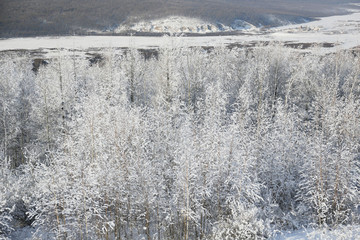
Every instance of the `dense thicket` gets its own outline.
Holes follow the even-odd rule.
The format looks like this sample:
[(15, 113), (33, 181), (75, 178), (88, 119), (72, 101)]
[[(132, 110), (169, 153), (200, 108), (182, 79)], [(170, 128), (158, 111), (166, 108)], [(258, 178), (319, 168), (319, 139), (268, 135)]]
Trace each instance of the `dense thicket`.
[[(105, 59), (97, 64), (91, 64), (85, 59), (75, 56), (59, 56), (33, 73), (30, 58), (3, 57), (0, 63), (0, 237), (9, 236), (14, 227), (31, 222), (39, 237), (61, 239), (257, 239), (270, 237), (276, 230), (295, 229), (311, 225), (335, 227), (341, 225), (359, 223), (359, 167), (360, 114), (359, 110), (360, 84), (360, 60), (350, 52), (343, 51), (328, 55), (301, 53), (276, 45), (251, 49), (236, 49), (216, 48), (210, 52), (199, 48), (174, 47), (160, 50), (157, 58), (145, 59), (135, 48), (116, 55), (111, 49), (103, 52)], [(19, 205), (26, 210), (28, 217), (19, 217)]]

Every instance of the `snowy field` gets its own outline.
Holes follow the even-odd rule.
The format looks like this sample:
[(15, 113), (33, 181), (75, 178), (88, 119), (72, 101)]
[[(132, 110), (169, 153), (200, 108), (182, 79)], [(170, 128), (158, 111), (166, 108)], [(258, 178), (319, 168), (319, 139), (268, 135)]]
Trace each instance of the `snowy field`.
[(178, 38), (168, 37), (110, 36), (77, 36), (55, 37), (19, 38), (4, 39), (0, 40), (0, 51), (25, 49), (23, 50), (29, 50), (46, 49), (50, 51), (56, 51), (60, 49), (66, 50), (69, 49), (86, 50), (96, 48), (126, 48), (130, 47), (137, 48), (150, 48), (180, 46), (202, 46), (206, 47), (215, 46), (221, 46), (233, 44), (246, 44), (252, 42), (274, 41), (279, 42), (300, 44), (304, 43), (315, 43), (313, 44), (330, 43), (336, 45), (336, 47), (324, 49), (325, 52), (333, 52), (342, 49), (346, 49), (353, 48), (360, 45), (360, 12), (354, 12), (347, 15), (325, 17), (315, 21), (304, 24), (290, 25), (271, 29), (264, 31), (254, 30), (242, 35), (230, 36), (176, 37)]
[(330, 231), (325, 229), (323, 230), (311, 230), (309, 229), (299, 230), (292, 232), (283, 232), (278, 234), (274, 239), (275, 240), (308, 240), (312, 239), (321, 240), (356, 240), (360, 239), (360, 226), (347, 226), (349, 227), (344, 227), (334, 230)]
[[(360, 226), (350, 226), (330, 231), (325, 229), (326, 230), (315, 230), (307, 229), (299, 230), (292, 232), (282, 232), (277, 234), (272, 240), (356, 240), (360, 239)], [(12, 233), (11, 237), (12, 239), (31, 240), (35, 231), (35, 229), (31, 227), (26, 227)]]

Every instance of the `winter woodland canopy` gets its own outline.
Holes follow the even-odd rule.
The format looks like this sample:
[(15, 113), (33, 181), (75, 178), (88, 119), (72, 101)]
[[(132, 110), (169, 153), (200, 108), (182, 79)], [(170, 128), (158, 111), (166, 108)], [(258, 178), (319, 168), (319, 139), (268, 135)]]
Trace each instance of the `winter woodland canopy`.
[(0, 60), (0, 237), (7, 239), (16, 228), (31, 224), (36, 230), (35, 237), (43, 239), (259, 239), (271, 237), (275, 231), (298, 229), (304, 226), (333, 227), (359, 223), (360, 157), (359, 151), (360, 131), (360, 58), (353, 51), (339, 51), (333, 54), (323, 55), (317, 49), (306, 53), (274, 44), (252, 48), (216, 48), (212, 49), (176, 47), (159, 49), (157, 54), (146, 58), (136, 49), (128, 49), (119, 54), (109, 48), (100, 52), (104, 57), (90, 63), (88, 59), (74, 54), (60, 55), (48, 60), (37, 69), (32, 70), (32, 57), (28, 55), (3, 55)]

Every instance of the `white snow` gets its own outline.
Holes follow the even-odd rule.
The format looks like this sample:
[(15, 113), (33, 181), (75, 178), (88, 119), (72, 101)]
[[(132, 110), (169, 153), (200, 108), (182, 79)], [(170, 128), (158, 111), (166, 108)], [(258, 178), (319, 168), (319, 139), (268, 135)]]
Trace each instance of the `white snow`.
[(351, 225), (349, 226), (339, 227), (336, 229), (331, 230), (325, 229), (319, 229), (315, 230), (311, 229), (307, 229), (299, 230), (291, 232), (282, 232), (272, 239), (275, 240), (316, 240), (356, 240), (360, 239), (360, 226), (358, 225)]
[(11, 238), (9, 239), (20, 240), (28, 240), (32, 239), (34, 234), (36, 230), (35, 228), (28, 226), (21, 228), (17, 228), (16, 231), (12, 232), (9, 237)]
[(0, 40), (0, 51), (8, 50), (27, 49), (25, 50), (46, 49), (78, 49), (101, 48), (121, 48), (125, 47), (148, 48), (180, 46), (217, 46), (224, 45), (236, 42), (260, 40), (259, 41), (263, 40), (263, 36), (258, 36), (248, 35), (246, 36), (217, 36), (195, 37), (157, 37), (127, 36), (78, 36), (56, 37), (58, 38), (50, 37), (28, 38), (16, 38)]
[(290, 41), (304, 43), (320, 43), (324, 42), (337, 44), (339, 46), (332, 50), (353, 48), (360, 45), (360, 12), (345, 15), (326, 17), (316, 21), (303, 24), (299, 24), (274, 28), (269, 36), (276, 41)]
[[(215, 24), (204, 21), (200, 19), (183, 17), (177, 16), (173, 16), (167, 18), (157, 19), (149, 21), (141, 21), (137, 23), (130, 26), (121, 26), (114, 31), (117, 32), (122, 32), (126, 31), (131, 30), (138, 32), (156, 32), (160, 33), (164, 32), (177, 33), (202, 33), (217, 32), (222, 30), (220, 25)], [(229, 30), (229, 27), (224, 26), (225, 30)]]
[(255, 26), (245, 21), (238, 19), (239, 20), (235, 20), (233, 24), (231, 26), (232, 29), (236, 30), (240, 30), (245, 31), (243, 30), (252, 31), (259, 31), (259, 29)]
[(229, 26), (218, 22), (208, 22), (200, 19), (178, 16), (171, 16), (171, 17), (156, 19), (148, 21), (141, 21), (131, 25), (121, 25), (113, 32), (118, 33), (125, 32), (130, 30), (137, 32), (145, 32), (168, 33), (214, 33), (218, 32), (239, 31), (247, 31), (251, 30), (254, 31), (258, 30), (255, 26), (245, 21), (241, 20), (235, 20), (234, 23)]

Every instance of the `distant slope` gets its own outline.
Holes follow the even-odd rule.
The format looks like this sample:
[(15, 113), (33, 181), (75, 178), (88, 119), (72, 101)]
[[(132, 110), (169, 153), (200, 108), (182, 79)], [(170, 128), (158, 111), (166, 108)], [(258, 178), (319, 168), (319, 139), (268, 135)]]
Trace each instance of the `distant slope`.
[(84, 29), (105, 30), (114, 29), (122, 24), (136, 22), (142, 20), (157, 19), (168, 16), (182, 16), (193, 17), (230, 24), (237, 19), (241, 19), (255, 25), (277, 25), (280, 23), (272, 22), (269, 16), (274, 16), (287, 21), (295, 22), (303, 17), (316, 17), (329, 15), (342, 12), (341, 8), (348, 2), (360, 2), (360, 0), (305, 0), (301, 1), (293, 0), (58, 0), (54, 1), (44, 0), (0, 0), (0, 37), (52, 35), (77, 34), (85, 34)]

